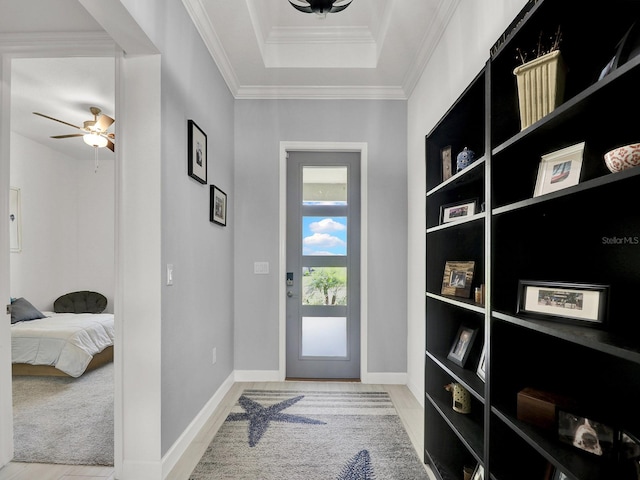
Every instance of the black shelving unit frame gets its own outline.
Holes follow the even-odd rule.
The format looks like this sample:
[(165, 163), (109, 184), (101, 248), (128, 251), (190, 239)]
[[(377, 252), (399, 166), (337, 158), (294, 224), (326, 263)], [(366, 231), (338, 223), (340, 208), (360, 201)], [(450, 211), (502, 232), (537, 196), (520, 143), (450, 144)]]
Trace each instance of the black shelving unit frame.
[[(564, 394), (578, 401), (581, 411), (639, 439), (640, 419), (633, 411), (640, 398), (640, 323), (632, 320), (640, 279), (640, 216), (635, 211), (635, 197), (640, 188), (640, 168), (610, 174), (603, 161), (604, 153), (618, 146), (640, 142), (640, 129), (636, 112), (640, 111), (640, 55), (629, 59), (601, 79), (601, 71), (616, 52), (620, 40), (635, 20), (640, 22), (640, 1), (632, 0), (599, 1), (579, 7), (560, 0), (531, 0), (488, 53), (487, 63), (426, 138), (426, 237), (425, 459), (440, 480), (462, 477), (462, 467), (479, 463), (485, 467), (485, 478), (543, 480), (549, 468), (560, 470), (571, 480), (637, 480), (628, 463), (615, 456), (595, 456), (559, 441), (556, 432), (541, 430), (518, 420), (516, 412), (517, 394), (525, 386)], [(560, 48), (567, 67), (564, 103), (532, 125), (521, 131), (515, 79), (516, 49), (535, 45), (540, 33), (554, 33), (559, 26), (563, 36)], [(523, 279), (609, 285), (610, 298), (607, 324), (595, 328), (523, 317), (517, 313), (518, 281)], [(533, 192), (541, 156), (585, 141), (579, 184), (535, 198)], [(475, 260), (474, 287), (484, 282), (486, 304), (478, 304), (472, 299), (440, 295), (444, 261)], [(480, 330), (464, 369), (446, 358), (460, 324)], [(440, 224), (439, 212), (442, 205), (477, 197), (486, 209), (456, 223)], [(443, 182), (441, 150), (451, 144), (454, 172), (456, 154), (466, 146), (476, 152), (479, 160)], [(467, 415), (454, 412), (445, 383), (460, 382), (471, 394), (472, 413)], [(487, 349), (485, 382), (474, 373), (484, 343)]]

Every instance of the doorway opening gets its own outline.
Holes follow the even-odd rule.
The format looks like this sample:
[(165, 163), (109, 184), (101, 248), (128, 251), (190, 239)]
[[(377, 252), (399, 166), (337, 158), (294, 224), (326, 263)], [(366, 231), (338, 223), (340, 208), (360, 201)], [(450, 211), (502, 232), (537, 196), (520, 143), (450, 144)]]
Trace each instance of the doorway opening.
[[(90, 107), (98, 107), (106, 114), (115, 118), (115, 57), (23, 57), (10, 59), (11, 91), (9, 177), (11, 188), (20, 192), (20, 247), (11, 251), (9, 280), (11, 296), (25, 298), (47, 316), (54, 316), (54, 302), (59, 296), (76, 291), (95, 291), (107, 297), (105, 316), (110, 314), (113, 325), (115, 286), (115, 154), (107, 148), (96, 150), (84, 142), (79, 130), (73, 128), (92, 118)], [(69, 463), (92, 465), (85, 428), (89, 426), (78, 417), (64, 420), (54, 418), (47, 428), (62, 432), (72, 445), (74, 438), (86, 448), (86, 458), (81, 455), (82, 451), (68, 452), (50, 451), (48, 456), (26, 448), (30, 432), (38, 425), (27, 425), (17, 413), (23, 411), (14, 403), (14, 434), (15, 460), (43, 463), (61, 463), (58, 455)], [(113, 375), (101, 371), (100, 381), (110, 383), (99, 387), (112, 398), (106, 403), (112, 412), (109, 418), (101, 419), (110, 427), (98, 440), (111, 451), (99, 455), (99, 464), (114, 465), (113, 403), (114, 391)], [(21, 389), (29, 388), (28, 382), (44, 384), (47, 380), (57, 385), (67, 382), (75, 388), (74, 399), (83, 392), (76, 389), (89, 375), (84, 373), (79, 379), (67, 378), (16, 376)], [(45, 411), (54, 410), (56, 395), (44, 396), (40, 400)], [(35, 111), (53, 118), (34, 115)], [(99, 369), (113, 369), (113, 364)], [(39, 435), (44, 442), (47, 435)], [(72, 463), (66, 455), (71, 453)]]

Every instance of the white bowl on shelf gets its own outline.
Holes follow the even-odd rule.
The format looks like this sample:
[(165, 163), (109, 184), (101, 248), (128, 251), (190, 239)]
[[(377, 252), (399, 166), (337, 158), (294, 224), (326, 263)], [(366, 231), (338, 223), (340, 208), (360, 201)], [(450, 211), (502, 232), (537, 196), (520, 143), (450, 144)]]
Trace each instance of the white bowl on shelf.
[(604, 156), (605, 164), (611, 172), (619, 172), (626, 169), (640, 165), (640, 143), (637, 143), (619, 147), (607, 152)]

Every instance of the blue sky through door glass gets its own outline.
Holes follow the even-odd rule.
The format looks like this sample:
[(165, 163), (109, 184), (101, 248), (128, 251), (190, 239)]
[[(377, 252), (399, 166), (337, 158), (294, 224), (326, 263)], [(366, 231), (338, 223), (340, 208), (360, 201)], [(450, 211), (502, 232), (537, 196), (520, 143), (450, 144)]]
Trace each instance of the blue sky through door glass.
[(302, 223), (303, 255), (317, 255), (344, 256), (347, 252), (347, 217), (309, 217), (305, 216)]

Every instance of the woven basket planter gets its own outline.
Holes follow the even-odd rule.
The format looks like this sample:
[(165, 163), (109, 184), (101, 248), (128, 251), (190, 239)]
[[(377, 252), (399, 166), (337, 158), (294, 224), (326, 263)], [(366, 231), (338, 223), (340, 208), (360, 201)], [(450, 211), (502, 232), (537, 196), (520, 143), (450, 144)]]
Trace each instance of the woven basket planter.
[(514, 69), (517, 80), (521, 126), (522, 131), (552, 111), (563, 102), (566, 69), (559, 50), (554, 50)]

